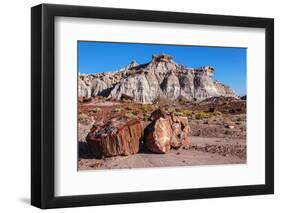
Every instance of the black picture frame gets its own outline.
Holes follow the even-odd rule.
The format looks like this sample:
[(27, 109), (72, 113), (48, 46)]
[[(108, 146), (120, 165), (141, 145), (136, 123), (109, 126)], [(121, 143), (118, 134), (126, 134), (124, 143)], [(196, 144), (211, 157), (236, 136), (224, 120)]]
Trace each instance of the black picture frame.
[[(31, 204), (42, 209), (51, 208), (114, 204), (148, 202), (220, 197), (270, 194), (274, 193), (274, 20), (270, 18), (264, 18), (216, 15), (185, 13), (157, 11), (106, 8), (98, 7), (74, 6), (46, 4), (42, 4), (31, 8), (31, 124)], [(257, 185), (235, 186), (216, 187), (212, 188), (184, 189), (122, 193), (64, 196), (56, 197), (54, 194), (55, 184), (54, 157), (55, 108), (54, 61), (55, 57), (54, 50), (54, 21), (57, 16), (108, 19), (171, 23), (210, 25), (260, 28), (264, 28), (266, 33), (265, 64), (266, 105), (265, 116), (266, 114), (265, 157), (265, 184)]]

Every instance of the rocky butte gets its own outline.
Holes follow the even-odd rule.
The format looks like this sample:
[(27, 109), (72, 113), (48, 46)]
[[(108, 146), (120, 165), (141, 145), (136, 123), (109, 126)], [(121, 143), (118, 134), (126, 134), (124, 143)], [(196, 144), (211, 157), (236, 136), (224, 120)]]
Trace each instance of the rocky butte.
[(161, 53), (163, 54), (153, 55), (152, 59), (149, 63), (139, 64), (135, 61), (131, 62), (128, 66), (117, 71), (92, 74), (79, 74), (79, 83), (78, 94), (79, 98), (89, 98), (93, 96), (101, 96), (119, 100), (124, 96), (131, 97), (134, 101), (146, 104), (156, 103), (159, 99), (163, 98), (171, 100), (175, 100), (179, 98), (183, 98), (189, 101), (203, 100), (207, 98), (221, 96), (238, 98), (232, 89), (228, 86), (214, 80), (213, 76), (215, 69), (211, 66), (206, 66), (198, 68), (191, 68), (178, 64), (172, 60), (172, 56)]

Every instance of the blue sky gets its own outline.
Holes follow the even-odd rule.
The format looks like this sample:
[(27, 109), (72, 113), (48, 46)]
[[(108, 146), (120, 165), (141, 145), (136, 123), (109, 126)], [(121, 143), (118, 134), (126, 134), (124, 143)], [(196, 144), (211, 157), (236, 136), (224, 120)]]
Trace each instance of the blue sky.
[(195, 68), (202, 66), (209, 65), (213, 66), (215, 68), (214, 79), (218, 80), (223, 83), (229, 85), (238, 95), (242, 95), (246, 94), (246, 48), (230, 48), (218, 47), (196, 46), (161, 45), (155, 44), (142, 44), (122, 43), (102, 42), (82, 41), (78, 41), (78, 71), (81, 73), (93, 73), (117, 70), (129, 64), (132, 60), (136, 60), (140, 64), (149, 62), (153, 54), (165, 53), (173, 56), (173, 59), (176, 63), (184, 65), (188, 67)]

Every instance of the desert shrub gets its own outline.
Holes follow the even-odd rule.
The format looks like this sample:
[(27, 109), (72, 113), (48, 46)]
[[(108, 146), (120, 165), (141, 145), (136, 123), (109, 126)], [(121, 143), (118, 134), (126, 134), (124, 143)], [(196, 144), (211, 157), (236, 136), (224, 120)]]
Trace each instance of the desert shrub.
[(87, 119), (88, 117), (88, 115), (84, 113), (80, 113), (79, 116), (79, 121), (83, 121)]
[(207, 118), (210, 118), (211, 116), (211, 114), (210, 113), (202, 112), (196, 112), (195, 115), (195, 119), (199, 120)]
[(93, 107), (90, 111), (94, 113), (100, 112), (102, 110), (100, 108), (96, 107), (94, 109)]
[(184, 116), (184, 113), (179, 111), (175, 111), (172, 113), (176, 116)]
[(181, 109), (177, 108), (171, 111), (174, 115), (181, 116), (192, 116), (193, 115), (193, 111), (185, 109)]
[(184, 110), (184, 112), (183, 112), (185, 116), (192, 116), (194, 112), (190, 110)]
[(128, 105), (128, 107), (127, 105), (125, 109), (128, 110), (133, 110), (133, 107), (130, 105)]
[(193, 115), (194, 114), (195, 119), (199, 120), (213, 117), (220, 116), (222, 115), (222, 113), (218, 111), (210, 112), (195, 112), (195, 113), (191, 111), (186, 113), (189, 113), (189, 115)]
[(130, 112), (128, 113), (125, 114), (125, 115), (127, 118), (134, 119), (138, 117), (134, 114)]
[(171, 107), (170, 106), (167, 110), (167, 112), (171, 114), (176, 112), (175, 108)]
[(79, 113), (78, 119), (79, 121), (79, 123), (86, 124), (90, 124), (91, 122), (91, 117), (89, 116), (85, 113)]
[(141, 109), (143, 112), (147, 112), (151, 110), (151, 109), (150, 105), (144, 104), (141, 106)]
[(123, 110), (120, 108), (116, 108), (112, 111), (115, 112), (121, 112)]
[(148, 121), (150, 116), (147, 114), (143, 114), (143, 121)]

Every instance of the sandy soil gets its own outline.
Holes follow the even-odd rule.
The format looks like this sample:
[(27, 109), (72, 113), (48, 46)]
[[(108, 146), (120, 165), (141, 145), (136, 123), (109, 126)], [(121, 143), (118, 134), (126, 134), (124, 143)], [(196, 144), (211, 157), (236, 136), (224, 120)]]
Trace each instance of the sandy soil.
[[(235, 103), (227, 103), (226, 112), (202, 112), (200, 106), (192, 106), (192, 111), (189, 106), (176, 103), (159, 103), (156, 105), (143, 105), (131, 102), (117, 101), (110, 101), (103, 98), (96, 98), (89, 102), (79, 104), (79, 126), (78, 131), (79, 135), (78, 142), (79, 155), (78, 164), (78, 170), (114, 169), (129, 168), (166, 167), (205, 165), (236, 164), (245, 164), (247, 159), (246, 152), (246, 115), (244, 108), (238, 110)], [(190, 138), (192, 144), (187, 147), (182, 147), (177, 150), (172, 149), (165, 154), (156, 154), (143, 150), (134, 155), (128, 156), (123, 156), (101, 159), (95, 159), (89, 152), (85, 138), (93, 125), (98, 125), (102, 124), (109, 119), (119, 115), (125, 115), (129, 117), (140, 119), (144, 128), (150, 121), (148, 118), (153, 110), (157, 109), (159, 106), (166, 111), (172, 112), (188, 117), (191, 129)], [(203, 107), (207, 109), (210, 105), (206, 103)], [(222, 102), (222, 107), (226, 104)], [(200, 109), (196, 111), (196, 107)]]
[(184, 147), (177, 150), (171, 150), (165, 154), (156, 154), (149, 152), (138, 153), (134, 155), (113, 157), (100, 160), (91, 158), (79, 158), (78, 165), (79, 170), (100, 169), (122, 169), (158, 167), (192, 166), (199, 165), (208, 165), (231, 164), (246, 164), (246, 145), (244, 139), (231, 139), (213, 138), (191, 137), (191, 145), (188, 147)]

